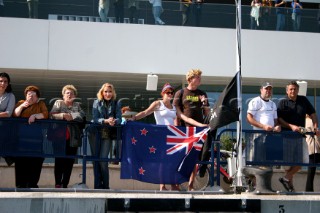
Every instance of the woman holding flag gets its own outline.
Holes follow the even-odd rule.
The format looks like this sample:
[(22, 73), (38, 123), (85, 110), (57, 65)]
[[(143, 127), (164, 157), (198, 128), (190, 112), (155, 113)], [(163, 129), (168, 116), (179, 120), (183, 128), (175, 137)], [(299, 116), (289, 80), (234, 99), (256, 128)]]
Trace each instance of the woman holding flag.
[[(145, 110), (132, 117), (133, 118), (129, 119), (133, 121), (141, 119), (153, 113), (156, 121), (157, 125), (177, 125), (176, 113), (176, 109), (174, 105), (172, 105), (171, 101), (173, 100), (174, 94), (174, 88), (168, 83), (166, 83), (163, 87), (161, 91), (162, 100), (157, 100), (155, 101)], [(190, 123), (195, 126), (201, 127), (205, 127), (208, 125), (200, 123), (192, 119), (187, 117), (183, 114), (181, 114), (181, 118), (186, 122)], [(180, 190), (178, 184), (171, 184), (171, 190)], [(168, 190), (167, 189), (164, 184), (160, 184), (160, 191), (164, 190)]]

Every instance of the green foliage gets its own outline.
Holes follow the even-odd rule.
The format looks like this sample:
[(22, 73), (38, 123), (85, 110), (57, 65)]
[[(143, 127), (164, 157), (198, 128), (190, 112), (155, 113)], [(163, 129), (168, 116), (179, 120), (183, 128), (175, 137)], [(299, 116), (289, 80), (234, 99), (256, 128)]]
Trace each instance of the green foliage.
[(232, 151), (233, 147), (233, 144), (235, 139), (233, 139), (230, 135), (226, 134), (223, 134), (220, 138), (221, 145), (221, 149), (229, 151)]

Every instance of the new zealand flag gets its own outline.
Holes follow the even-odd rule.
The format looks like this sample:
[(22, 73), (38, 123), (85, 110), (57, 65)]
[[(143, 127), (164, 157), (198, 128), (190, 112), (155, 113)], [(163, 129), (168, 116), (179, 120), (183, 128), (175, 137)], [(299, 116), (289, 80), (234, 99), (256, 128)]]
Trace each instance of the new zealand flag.
[(123, 129), (123, 133), (121, 169), (121, 179), (133, 179), (145, 182), (159, 184), (180, 184), (188, 181), (191, 173), (196, 163), (203, 144), (207, 136), (208, 128), (190, 127), (181, 127), (161, 125), (153, 125), (136, 122), (128, 122)]

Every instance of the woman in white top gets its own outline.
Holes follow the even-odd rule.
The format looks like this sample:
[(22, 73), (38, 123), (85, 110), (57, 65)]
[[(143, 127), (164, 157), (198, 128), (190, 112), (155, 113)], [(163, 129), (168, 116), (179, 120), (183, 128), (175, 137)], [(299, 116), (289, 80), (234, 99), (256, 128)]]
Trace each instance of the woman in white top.
[[(157, 100), (152, 103), (147, 109), (141, 112), (136, 115), (131, 119), (129, 120), (138, 120), (143, 118), (153, 113), (154, 113), (155, 118), (157, 125), (177, 125), (177, 121), (176, 110), (175, 106), (173, 106), (171, 102), (174, 96), (174, 88), (168, 83), (166, 83), (163, 87), (161, 92), (162, 100)], [(205, 127), (208, 125), (200, 123), (192, 119), (187, 117), (183, 114), (181, 114), (181, 118), (186, 122), (190, 123), (191, 125), (201, 127)], [(179, 188), (178, 184), (171, 184), (171, 190), (179, 190)], [(164, 184), (160, 184), (160, 191), (165, 190), (167, 190)]]

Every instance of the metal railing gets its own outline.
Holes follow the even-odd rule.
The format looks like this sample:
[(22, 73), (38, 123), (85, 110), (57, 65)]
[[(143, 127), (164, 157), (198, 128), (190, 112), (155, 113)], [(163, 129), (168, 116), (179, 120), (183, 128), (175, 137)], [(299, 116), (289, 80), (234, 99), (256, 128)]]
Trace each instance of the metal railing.
[[(235, 29), (236, 21), (236, 6), (232, 4), (203, 3), (200, 8), (201, 12), (196, 13), (194, 8), (199, 6), (195, 4), (190, 5), (189, 19), (185, 26), (205, 27), (214, 28), (228, 28)], [(83, 19), (79, 18), (79, 21), (89, 21), (93, 16), (95, 21), (99, 19), (98, 8), (97, 1), (87, 1), (66, 3), (62, 1), (39, 1), (39, 19), (48, 19), (50, 14), (56, 14), (62, 17), (65, 16), (76, 17), (88, 17)], [(162, 5), (164, 10), (160, 17), (167, 25), (182, 26), (182, 12), (183, 4), (179, 2), (163, 1)], [(319, 32), (319, 20), (318, 9), (301, 9), (301, 26), (299, 31), (304, 32)], [(277, 8), (273, 7), (261, 7), (260, 9), (261, 13), (258, 30), (276, 30), (277, 14)], [(16, 1), (7, 0), (5, 3), (5, 16), (10, 17), (17, 17), (28, 18), (28, 8), (25, 0)], [(139, 20), (144, 20), (143, 24), (153, 24), (155, 23), (152, 12), (152, 5), (147, 1), (138, 1), (138, 6), (134, 15), (137, 24)], [(242, 5), (242, 29), (251, 29), (251, 15), (250, 17), (251, 6), (247, 5)], [(284, 8), (285, 20), (285, 31), (294, 31), (292, 16), (292, 9), (289, 4)], [(130, 12), (127, 1), (124, 5), (124, 16), (125, 20), (123, 22), (128, 23), (128, 19), (130, 15)], [(114, 5), (110, 5), (108, 16), (111, 17), (115, 17)], [(78, 18), (74, 18), (75, 22)]]

